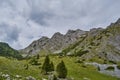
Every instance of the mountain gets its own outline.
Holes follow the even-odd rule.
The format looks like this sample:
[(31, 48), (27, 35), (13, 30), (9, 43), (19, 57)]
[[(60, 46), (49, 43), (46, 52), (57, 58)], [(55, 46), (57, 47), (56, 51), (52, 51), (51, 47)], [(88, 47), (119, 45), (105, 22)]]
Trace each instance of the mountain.
[(80, 56), (80, 58), (87, 60), (91, 60), (100, 59), (106, 61), (120, 61), (120, 19), (118, 19), (117, 22), (113, 23), (106, 28), (107, 29), (97, 28), (91, 29), (87, 34), (86, 32), (86, 36), (79, 38), (79, 40), (63, 50), (62, 50), (61, 54), (68, 55), (73, 55)]
[(12, 48), (6, 43), (0, 42), (0, 56), (9, 57), (18, 58), (16, 59), (21, 59), (22, 57), (18, 51), (13, 49), (14, 48)]
[(108, 27), (104, 29), (102, 28), (94, 28), (89, 31), (83, 31), (79, 29), (75, 30), (68, 30), (68, 32), (64, 35), (58, 32), (54, 34), (51, 38), (45, 37), (40, 38), (40, 39), (33, 42), (29, 46), (24, 49), (20, 50), (24, 53), (29, 54), (33, 54), (42, 53), (42, 51), (45, 51), (45, 53), (60, 53), (62, 55), (71, 55), (78, 56), (82, 59), (89, 60), (96, 59), (96, 60), (100, 59), (106, 61), (120, 61), (120, 19), (118, 19), (115, 23), (111, 23)]
[(86, 31), (83, 31), (79, 29), (75, 30), (68, 30), (68, 32), (64, 35), (58, 32), (56, 33), (50, 38), (44, 36), (38, 40), (32, 42), (29, 46), (24, 49), (23, 49), (19, 51), (23, 53), (34, 54), (39, 53), (43, 51), (47, 52), (48, 53), (57, 53), (61, 52), (62, 49), (73, 43), (78, 40), (78, 38), (82, 35), (86, 33)]

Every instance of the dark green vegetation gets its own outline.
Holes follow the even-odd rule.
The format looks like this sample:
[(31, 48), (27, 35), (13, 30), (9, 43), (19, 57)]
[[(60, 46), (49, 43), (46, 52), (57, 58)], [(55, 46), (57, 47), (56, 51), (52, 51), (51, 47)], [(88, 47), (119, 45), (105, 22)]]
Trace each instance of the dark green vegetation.
[[(49, 59), (49, 56), (47, 56), (45, 57), (45, 60), (42, 66), (42, 69), (41, 72), (42, 74), (44, 74), (44, 75), (51, 75), (51, 74), (54, 75), (53, 78), (56, 79), (57, 78), (55, 74), (57, 73), (58, 78), (66, 78), (67, 75), (67, 68), (65, 66), (64, 62), (62, 61), (57, 66), (56, 70), (54, 71), (54, 65), (53, 62), (50, 63), (50, 59)], [(55, 73), (55, 72), (57, 72)], [(54, 72), (53, 71), (54, 71)]]
[(32, 57), (29, 62), (31, 65), (40, 65), (40, 63), (39, 63), (37, 58), (36, 57)]
[(120, 69), (120, 62), (117, 63), (117, 68)]
[(59, 78), (66, 78), (67, 74), (67, 69), (63, 61), (62, 61), (57, 65), (57, 69), (56, 70)]
[(54, 67), (53, 62), (50, 62), (49, 56), (46, 56), (45, 60), (42, 67), (42, 71), (40, 71), (44, 74), (48, 74), (48, 72), (54, 71)]
[(17, 50), (15, 50), (12, 48), (6, 43), (0, 42), (0, 56), (9, 57), (17, 58), (18, 59), (22, 59), (22, 57)]
[(120, 65), (118, 65), (117, 68), (120, 69)]
[(112, 66), (110, 66), (106, 68), (106, 70), (110, 70), (114, 71), (114, 67)]

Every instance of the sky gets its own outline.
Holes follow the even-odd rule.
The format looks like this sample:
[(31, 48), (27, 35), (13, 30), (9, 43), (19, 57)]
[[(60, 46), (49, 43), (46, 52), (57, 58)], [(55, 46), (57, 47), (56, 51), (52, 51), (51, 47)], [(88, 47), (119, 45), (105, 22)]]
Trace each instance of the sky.
[(43, 36), (47, 36), (50, 37), (56, 32), (60, 32), (64, 34), (70, 29), (75, 29), (88, 30), (92, 28), (103, 27), (103, 28), (107, 27), (110, 23), (115, 22), (119, 17), (120, 19), (120, 0), (0, 0), (0, 42), (5, 42), (7, 43), (12, 47), (16, 49), (22, 49), (28, 46), (31, 42), (40, 38)]

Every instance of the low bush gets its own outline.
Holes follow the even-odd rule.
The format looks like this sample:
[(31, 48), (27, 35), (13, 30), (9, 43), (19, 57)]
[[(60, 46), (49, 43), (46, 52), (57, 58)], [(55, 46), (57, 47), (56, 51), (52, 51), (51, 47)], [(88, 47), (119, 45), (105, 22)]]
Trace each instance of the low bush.
[(110, 66), (105, 69), (106, 70), (114, 70), (114, 67), (112, 66)]
[(120, 69), (120, 65), (117, 65), (117, 68)]

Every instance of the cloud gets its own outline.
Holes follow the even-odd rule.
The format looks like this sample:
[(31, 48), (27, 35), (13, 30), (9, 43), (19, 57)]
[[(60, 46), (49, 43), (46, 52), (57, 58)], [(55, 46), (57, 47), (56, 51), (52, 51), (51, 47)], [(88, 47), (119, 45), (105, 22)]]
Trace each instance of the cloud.
[(58, 31), (62, 33), (67, 33), (65, 32), (69, 29), (76, 29), (78, 28), (84, 30), (89, 30), (90, 28), (97, 27), (105, 27), (109, 25), (110, 23), (115, 21), (120, 17), (120, 13), (119, 6), (120, 0), (115, 0), (117, 1), (111, 0), (67, 0), (0, 0), (0, 34), (3, 36), (0, 36), (0, 41), (6, 42), (10, 44), (13, 48), (19, 49), (23, 48), (27, 46), (34, 40), (38, 39), (42, 36), (46, 36), (51, 37), (54, 33)]
[(0, 30), (1, 34), (1, 38), (2, 36), (4, 41), (5, 39), (5, 41), (13, 43), (13, 42), (18, 40), (19, 34), (19, 29), (18, 31), (17, 27), (12, 26), (12, 28), (8, 27), (8, 25), (6, 24), (0, 24), (1, 32)]

